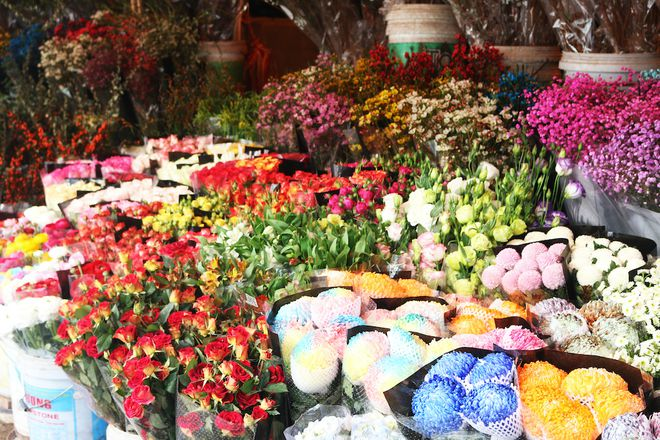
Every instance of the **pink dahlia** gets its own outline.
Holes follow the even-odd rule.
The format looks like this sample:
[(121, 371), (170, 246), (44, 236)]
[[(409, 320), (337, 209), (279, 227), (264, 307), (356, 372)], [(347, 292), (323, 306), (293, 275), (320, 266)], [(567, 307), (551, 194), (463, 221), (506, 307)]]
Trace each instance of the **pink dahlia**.
[(500, 284), (505, 273), (505, 269), (497, 265), (493, 265), (488, 267), (483, 271), (481, 276), (481, 280), (485, 287), (489, 289), (493, 289), (497, 288)]
[(523, 259), (530, 259), (535, 260), (536, 256), (548, 250), (546, 246), (540, 242), (536, 242), (528, 245), (524, 247), (521, 253)]
[(554, 252), (547, 251), (536, 256), (536, 261), (538, 265), (538, 268), (542, 271), (547, 267), (552, 264), (559, 262), (559, 258)]
[(506, 270), (511, 270), (520, 259), (520, 256), (516, 250), (512, 248), (506, 248), (501, 250), (496, 257), (496, 264)]
[(538, 271), (534, 270), (528, 270), (520, 274), (517, 285), (519, 290), (525, 293), (531, 292), (540, 288), (542, 283), (542, 279), (541, 275)]
[(520, 272), (514, 269), (514, 270), (508, 272), (503, 276), (501, 281), (502, 287), (506, 293), (510, 295), (518, 291), (518, 279), (520, 275)]
[(565, 282), (564, 271), (562, 265), (559, 263), (555, 263), (548, 266), (542, 273), (542, 281), (544, 286), (549, 289), (554, 290), (564, 286)]

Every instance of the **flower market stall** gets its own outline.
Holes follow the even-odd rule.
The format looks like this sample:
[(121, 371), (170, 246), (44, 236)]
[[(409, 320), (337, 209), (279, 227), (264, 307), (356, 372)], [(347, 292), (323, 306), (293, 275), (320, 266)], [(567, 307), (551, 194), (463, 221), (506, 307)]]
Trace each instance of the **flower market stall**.
[[(16, 438), (185, 440), (189, 439), (489, 439), (660, 439), (660, 191), (660, 86), (658, 71), (624, 72), (618, 80), (579, 74), (554, 79), (517, 69), (494, 45), (553, 44), (552, 16), (571, 2), (525, 1), (510, 14), (505, 8), (492, 13), (484, 30), (478, 29), (480, 2), (454, 2), (435, 9), (457, 14), (461, 34), (442, 42), (442, 58), (419, 37), (412, 52), (400, 53), (380, 43), (388, 13), (425, 9), (395, 1), (380, 6), (338, 1), (334, 18), (302, 1), (273, 2), (292, 11), (323, 52), (311, 66), (270, 80), (261, 90), (244, 91), (220, 63), (207, 67), (197, 53), (212, 39), (244, 48), (244, 72), (264, 60), (266, 49), (249, 26), (255, 2), (204, 2), (184, 11), (176, 1), (169, 16), (149, 2), (137, 1), (130, 11), (65, 9), (71, 18), (28, 26), (7, 41), (1, 73), (7, 77), (4, 104), (0, 240), (0, 401)], [(361, 25), (354, 44), (342, 29)], [(652, 46), (646, 20), (639, 40)], [(561, 27), (560, 44), (572, 42)], [(599, 33), (597, 44), (615, 44)], [(37, 91), (33, 103), (26, 99), (28, 89)], [(244, 29), (250, 37), (236, 44)]]

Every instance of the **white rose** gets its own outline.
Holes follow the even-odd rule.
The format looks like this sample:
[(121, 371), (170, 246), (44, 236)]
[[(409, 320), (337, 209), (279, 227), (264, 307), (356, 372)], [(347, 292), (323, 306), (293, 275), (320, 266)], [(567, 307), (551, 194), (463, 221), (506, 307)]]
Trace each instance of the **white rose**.
[(499, 177), (500, 172), (499, 172), (498, 168), (488, 162), (484, 161), (479, 164), (477, 172), (483, 172), (485, 169), (486, 175), (486, 180), (493, 180)]
[(581, 286), (592, 286), (598, 282), (602, 280), (603, 273), (596, 266), (590, 265), (588, 266), (584, 266), (578, 270), (576, 277), (578, 282)]
[(401, 237), (402, 227), (400, 224), (396, 223), (392, 223), (392, 224), (388, 226), (386, 230), (387, 230), (388, 236), (392, 241), (399, 241)]
[(398, 213), (396, 209), (395, 208), (386, 206), (381, 212), (381, 219), (383, 223), (387, 223), (388, 222), (393, 223), (396, 221)]
[(383, 197), (383, 201), (386, 208), (391, 208), (395, 209), (399, 207), (402, 203), (403, 201), (402, 196), (396, 193), (392, 193), (388, 194)]
[(424, 227), (427, 231), (431, 229), (432, 223), (431, 211), (433, 210), (433, 204), (425, 204), (420, 206), (413, 210), (408, 211), (407, 215), (407, 219), (411, 226), (415, 226), (420, 225)]
[(451, 181), (447, 183), (447, 189), (450, 193), (457, 194), (459, 195), (464, 193), (465, 190), (468, 182), (461, 177), (458, 177), (451, 180)]

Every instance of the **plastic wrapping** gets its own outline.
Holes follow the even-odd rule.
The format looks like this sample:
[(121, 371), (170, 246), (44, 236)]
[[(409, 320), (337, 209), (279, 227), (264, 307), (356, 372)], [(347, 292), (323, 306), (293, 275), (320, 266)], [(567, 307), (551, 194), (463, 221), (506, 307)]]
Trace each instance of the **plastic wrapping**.
[[(570, 223), (575, 224), (598, 225), (604, 223), (605, 228), (610, 231), (631, 235), (646, 237), (656, 243), (660, 243), (660, 213), (618, 201), (607, 195), (599, 185), (586, 176), (579, 167), (574, 167), (573, 175), (582, 185), (585, 189), (585, 197), (565, 201), (565, 207)], [(655, 250), (651, 253), (655, 254)]]
[(655, 52), (657, 45), (658, 19), (659, 14), (657, 2), (650, 0), (538, 0), (540, 1), (564, 51), (583, 53), (634, 53)]
[(396, 427), (396, 423), (392, 417), (374, 413), (352, 416), (348, 409), (341, 406), (317, 405), (299, 418), (294, 425), (285, 430), (284, 435), (286, 440), (306, 440), (310, 439), (345, 440), (403, 440), (404, 438)]
[[(466, 439), (471, 438), (483, 438), (516, 439), (522, 434), (522, 425), (518, 393), (515, 383), (515, 365), (513, 358), (481, 349), (461, 348), (443, 355), (453, 357), (450, 362), (445, 363), (442, 367), (436, 362), (426, 365), (415, 373), (386, 392), (385, 396), (406, 438), (421, 439), (427, 438), (434, 431), (432, 438)], [(494, 356), (509, 359), (510, 366), (502, 370), (503, 375), (493, 375), (488, 381), (478, 385), (470, 385), (469, 378), (473, 370), (482, 369), (481, 377), (486, 372), (494, 374), (497, 370), (492, 368), (498, 363), (490, 360)], [(437, 385), (440, 389), (426, 394), (420, 387), (432, 388)], [(507, 395), (508, 399), (496, 397), (502, 392)], [(473, 362), (476, 356), (476, 363), (467, 362), (469, 357)], [(484, 417), (491, 417), (486, 424)]]
[(551, 26), (541, 5), (541, 0), (519, 0), (504, 2), (496, 2), (480, 0), (448, 0), (451, 6), (459, 26), (471, 43), (482, 45), (487, 42), (497, 45), (516, 46), (549, 46), (556, 45), (556, 40)]
[(294, 22), (317, 46), (321, 51), (330, 52), (338, 55), (343, 59), (352, 61), (363, 55), (376, 44), (384, 41), (385, 29), (384, 21), (378, 10), (382, 6), (383, 0), (368, 0), (357, 2), (350, 0), (328, 0), (320, 8), (318, 3), (307, 0), (269, 0), (269, 2), (282, 7), (291, 14)]
[[(190, 398), (182, 394), (178, 394), (176, 400), (176, 440), (187, 440), (191, 439), (202, 440), (228, 439), (243, 440), (264, 439), (268, 438), (268, 421), (263, 421), (250, 428), (244, 428), (243, 420), (238, 424), (232, 424), (226, 421), (223, 425), (216, 422), (218, 414), (212, 411), (205, 410)], [(230, 432), (236, 435), (227, 435)]]

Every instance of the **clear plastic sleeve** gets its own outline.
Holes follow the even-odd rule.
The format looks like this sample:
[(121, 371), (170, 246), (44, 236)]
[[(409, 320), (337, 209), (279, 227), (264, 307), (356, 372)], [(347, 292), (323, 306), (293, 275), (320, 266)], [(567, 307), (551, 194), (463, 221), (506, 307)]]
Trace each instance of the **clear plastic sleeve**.
[(283, 7), (292, 14), (292, 18), (298, 27), (323, 51), (334, 53), (347, 60), (354, 60), (365, 54), (375, 44), (383, 41), (385, 33), (384, 21), (378, 9), (382, 6), (383, 0), (373, 0), (358, 2), (350, 0), (330, 0), (324, 3), (323, 7), (319, 7), (318, 3), (307, 0), (269, 0), (269, 2)]
[(480, 0), (448, 0), (459, 26), (470, 42), (482, 45), (487, 42), (497, 45), (518, 46), (545, 46), (556, 45), (556, 40), (547, 17), (541, 5), (541, 0), (521, 0), (505, 2), (495, 2)]
[(299, 417), (293, 425), (284, 431), (285, 440), (296, 440), (302, 437), (302, 433), (313, 423), (318, 422), (326, 418), (333, 417), (335, 418), (333, 425), (338, 428), (334, 434), (340, 435), (335, 438), (343, 438), (348, 439), (350, 434), (350, 425), (349, 421), (350, 415), (350, 411), (343, 406), (319, 404), (311, 408)]
[(580, 53), (632, 53), (655, 52), (657, 45), (658, 19), (659, 10), (657, 2), (651, 1), (625, 0), (539, 0), (542, 5), (563, 50)]

